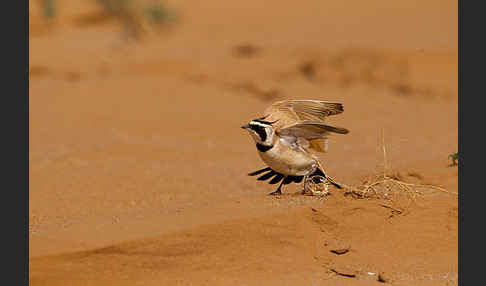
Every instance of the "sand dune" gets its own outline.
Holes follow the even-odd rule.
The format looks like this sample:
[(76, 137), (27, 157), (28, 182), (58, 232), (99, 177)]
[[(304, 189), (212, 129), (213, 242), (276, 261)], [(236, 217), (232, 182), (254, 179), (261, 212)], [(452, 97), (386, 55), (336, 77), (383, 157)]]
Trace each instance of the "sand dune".
[[(285, 186), (282, 198), (265, 196), (275, 188), (245, 175), (264, 166), (249, 136), (238, 127), (257, 116), (273, 101), (292, 97), (342, 101), (346, 112), (330, 121), (352, 132), (330, 138), (329, 153), (320, 156), (331, 177), (350, 185), (361, 185), (366, 176), (383, 173), (383, 133), (389, 170), (406, 182), (441, 186), (451, 192), (457, 192), (457, 167), (449, 167), (448, 155), (457, 151), (457, 2), (434, 1), (393, 3), (381, 0), (332, 2), (258, 1), (213, 1), (170, 1), (166, 4), (178, 12), (179, 22), (137, 42), (123, 39), (121, 24), (115, 19), (104, 19), (94, 1), (59, 1), (59, 15), (48, 25), (41, 16), (39, 2), (30, 2), (30, 209), (29, 224), (31, 285), (377, 285), (378, 276), (396, 285), (457, 285), (457, 197), (442, 192), (426, 190), (414, 201), (404, 198), (391, 200), (355, 199), (334, 188), (326, 198), (299, 195), (300, 186)], [(349, 250), (340, 256), (330, 250)]]
[[(386, 277), (398, 285), (436, 285), (447, 283), (457, 283), (457, 264), (450, 260), (456, 253), (457, 237), (453, 235), (457, 230), (457, 210), (454, 200), (447, 198), (436, 198), (420, 207), (409, 208), (406, 213), (398, 214), (374, 201), (352, 201), (337, 195), (319, 206), (302, 208), (294, 211), (274, 214), (259, 218), (241, 219), (206, 225), (89, 250), (36, 258), (31, 261), (32, 283), (38, 285), (89, 285), (94, 284), (117, 285), (132, 285), (141, 282), (152, 285), (168, 284), (185, 285), (227, 285), (233, 283), (240, 285), (310, 285), (331, 283), (335, 285), (367, 285), (376, 280), (379, 273), (386, 273)], [(357, 275), (353, 278), (337, 276), (332, 270), (345, 274)], [(330, 251), (348, 249), (347, 253), (338, 255)], [(437, 218), (436, 209), (442, 209), (443, 215)], [(292, 201), (282, 198), (282, 204)]]

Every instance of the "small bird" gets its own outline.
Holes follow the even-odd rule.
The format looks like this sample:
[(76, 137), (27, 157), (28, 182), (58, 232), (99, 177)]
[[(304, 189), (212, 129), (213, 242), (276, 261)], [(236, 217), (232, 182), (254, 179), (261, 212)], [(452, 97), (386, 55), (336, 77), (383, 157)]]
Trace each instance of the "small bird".
[[(257, 180), (264, 181), (272, 178), (269, 183), (274, 184), (281, 182), (277, 189), (268, 195), (280, 195), (282, 186), (287, 184), (304, 182), (303, 194), (305, 193), (307, 180), (316, 176), (322, 177), (337, 188), (343, 188), (327, 176), (324, 172), (317, 156), (311, 152), (328, 152), (328, 135), (332, 133), (345, 134), (349, 133), (348, 129), (326, 125), (324, 121), (326, 117), (339, 114), (344, 111), (342, 103), (338, 103), (316, 100), (285, 100), (274, 103), (264, 111), (264, 116), (254, 120), (240, 127), (247, 130), (255, 142), (258, 153), (267, 167), (248, 174), (250, 176), (262, 174)], [(317, 184), (322, 181), (313, 181)]]

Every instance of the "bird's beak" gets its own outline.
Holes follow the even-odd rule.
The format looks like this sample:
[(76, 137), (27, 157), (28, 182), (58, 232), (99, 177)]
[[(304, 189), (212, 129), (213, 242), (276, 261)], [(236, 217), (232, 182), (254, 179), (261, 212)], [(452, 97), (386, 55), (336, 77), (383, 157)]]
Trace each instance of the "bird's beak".
[(249, 126), (251, 125), (247, 124), (240, 127), (243, 129), (248, 129), (251, 127)]

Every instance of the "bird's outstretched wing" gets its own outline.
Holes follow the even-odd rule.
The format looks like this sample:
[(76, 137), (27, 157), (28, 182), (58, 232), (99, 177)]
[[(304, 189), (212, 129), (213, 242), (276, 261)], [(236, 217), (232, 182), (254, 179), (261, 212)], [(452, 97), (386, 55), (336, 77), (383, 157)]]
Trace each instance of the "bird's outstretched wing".
[[(276, 102), (267, 108), (264, 112), (265, 121), (274, 122), (273, 126), (277, 132), (286, 128), (292, 127), (283, 133), (290, 132), (299, 128), (295, 123), (302, 123), (305, 121), (310, 121), (322, 124), (324, 124), (326, 117), (339, 114), (344, 111), (343, 106), (341, 103), (316, 100), (286, 100)], [(322, 136), (314, 139), (305, 139), (307, 142), (308, 148), (317, 152), (327, 152), (328, 140), (326, 135), (327, 133), (324, 134), (320, 131), (333, 132), (332, 130), (325, 130), (325, 128), (319, 128), (310, 126), (312, 127), (302, 127), (303, 131), (296, 131), (299, 132), (306, 132), (306, 134), (313, 130)]]
[(304, 122), (297, 123), (281, 129), (277, 131), (277, 135), (284, 139), (284, 141), (290, 145), (295, 144), (299, 145), (299, 147), (312, 149), (319, 152), (327, 152), (327, 143), (328, 135), (331, 133), (346, 134), (350, 132), (347, 129), (338, 127), (331, 126), (315, 121), (302, 121)]
[(298, 138), (303, 138), (308, 140), (317, 139), (325, 139), (329, 133), (346, 134), (350, 132), (347, 129), (343, 128), (326, 125), (319, 122), (313, 121), (304, 121), (281, 129), (276, 132), (280, 136), (292, 136)]
[(325, 139), (317, 139), (309, 140), (309, 146), (308, 148), (317, 152), (321, 152), (323, 153), (327, 152), (328, 148), (328, 140), (327, 138)]
[(272, 121), (278, 120), (285, 124), (278, 124), (281, 126), (288, 125), (297, 122), (309, 120), (313, 121), (324, 122), (325, 118), (328, 116), (336, 115), (344, 111), (343, 106), (341, 103), (313, 100), (285, 100), (276, 102), (269, 107), (264, 112), (265, 120)]

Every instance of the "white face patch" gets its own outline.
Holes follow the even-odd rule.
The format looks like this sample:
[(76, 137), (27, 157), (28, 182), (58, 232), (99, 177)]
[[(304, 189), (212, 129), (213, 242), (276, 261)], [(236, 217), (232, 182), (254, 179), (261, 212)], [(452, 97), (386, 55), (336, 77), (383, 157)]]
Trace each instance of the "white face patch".
[(264, 124), (256, 121), (252, 121), (248, 124), (252, 125), (256, 125), (264, 127), (269, 127), (269, 126), (268, 124)]
[(267, 124), (256, 121), (251, 121), (249, 124), (250, 128), (249, 129), (250, 133), (255, 141), (260, 144), (269, 146), (272, 145), (273, 137), (273, 129), (270, 124)]

